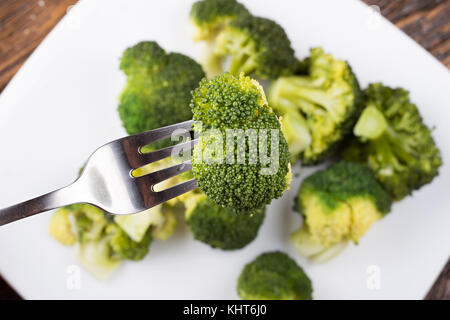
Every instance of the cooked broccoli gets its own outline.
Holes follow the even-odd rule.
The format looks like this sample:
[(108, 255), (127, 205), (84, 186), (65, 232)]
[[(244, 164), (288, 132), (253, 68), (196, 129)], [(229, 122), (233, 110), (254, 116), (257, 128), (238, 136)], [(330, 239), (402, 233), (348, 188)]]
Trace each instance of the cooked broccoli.
[[(51, 220), (49, 231), (54, 238), (64, 245), (70, 245), (79, 244), (78, 257), (82, 265), (97, 278), (104, 279), (117, 267), (122, 260), (141, 260), (147, 255), (152, 238), (165, 240), (173, 233), (176, 223), (172, 212), (167, 212), (168, 208), (163, 210), (161, 206), (157, 206), (143, 212), (132, 215), (111, 217), (102, 210), (87, 204), (77, 204), (58, 209)], [(169, 207), (171, 205), (163, 204)]]
[(138, 242), (133, 240), (129, 235), (116, 224), (109, 224), (105, 231), (106, 236), (111, 236), (109, 243), (112, 250), (112, 254), (116, 256), (119, 259), (124, 259), (136, 261), (142, 260), (148, 253), (150, 244), (152, 239), (151, 232), (151, 228), (148, 228), (142, 239)]
[(248, 15), (249, 13), (247, 9), (241, 4), (235, 0), (201, 0), (194, 3), (192, 6), (190, 14), (190, 21), (194, 28), (194, 41), (204, 40), (208, 41), (213, 40), (218, 33), (232, 20), (241, 15)]
[(73, 245), (78, 242), (78, 258), (81, 264), (92, 274), (99, 279), (103, 279), (110, 275), (115, 268), (119, 265), (120, 260), (111, 248), (110, 244), (111, 236), (106, 234), (106, 230), (112, 223), (105, 215), (103, 211), (90, 205), (84, 204), (77, 204), (62, 208), (56, 211), (50, 222), (50, 234), (58, 241), (66, 245)]
[[(221, 206), (232, 208), (239, 211), (251, 211), (270, 203), (272, 199), (280, 197), (284, 190), (288, 188), (290, 180), (290, 170), (288, 146), (280, 129), (279, 120), (268, 105), (262, 88), (256, 81), (243, 75), (236, 77), (229, 74), (225, 74), (208, 81), (203, 79), (198, 88), (193, 91), (193, 98), (191, 104), (194, 120), (198, 121), (194, 126), (194, 131), (201, 137), (200, 141), (194, 148), (192, 160), (193, 173), (198, 182), (199, 188), (212, 200)], [(256, 147), (256, 141), (250, 137), (238, 139), (238, 147), (234, 148), (234, 137), (230, 144), (223, 143), (217, 146), (220, 141), (226, 142), (227, 134), (240, 132), (245, 133), (249, 128), (261, 138), (266, 133), (267, 150), (272, 155), (267, 158), (268, 162), (260, 160), (262, 156), (266, 156), (262, 142)], [(209, 137), (207, 133), (214, 129), (216, 133)], [(229, 150), (233, 152), (230, 157), (225, 157)], [(276, 146), (271, 147), (274, 141)]]
[(232, 20), (224, 30), (220, 32), (215, 41), (213, 50), (215, 55), (220, 57), (231, 56), (231, 63), (228, 71), (234, 75), (238, 75), (242, 72), (262, 79), (275, 79), (281, 76), (291, 75), (295, 70), (297, 66), (297, 62), (290, 41), (282, 27), (275, 22), (269, 19), (244, 15)]
[(207, 198), (204, 194), (199, 194), (192, 208), (187, 208), (186, 213), (186, 221), (195, 239), (210, 245), (211, 247), (226, 250), (230, 250), (239, 249), (244, 247), (255, 239), (262, 224), (264, 219), (265, 213), (265, 209), (258, 209), (251, 213), (245, 212), (236, 212), (230, 209), (221, 207), (216, 204), (211, 200)]
[(172, 236), (176, 228), (178, 223), (176, 217), (176, 212), (183, 212), (183, 208), (180, 204), (180, 201), (176, 202), (178, 203), (172, 204), (166, 202), (162, 205), (161, 212), (164, 217), (164, 219), (162, 223), (154, 225), (151, 230), (151, 235), (153, 239), (160, 240), (166, 240)]
[(431, 182), (439, 173), (439, 168), (442, 164), (440, 152), (432, 138), (431, 131), (424, 123), (416, 105), (410, 101), (409, 92), (401, 88), (389, 88), (380, 83), (369, 85), (365, 92), (366, 106), (354, 129), (354, 133), (357, 138), (353, 140), (343, 153), (343, 157), (348, 160), (359, 162), (368, 166), (373, 171), (380, 182), (389, 192), (395, 200), (400, 200), (422, 186)]
[(349, 134), (362, 109), (362, 94), (357, 80), (348, 63), (335, 59), (329, 54), (325, 54), (321, 48), (313, 48), (309, 58), (301, 63), (302, 67), (309, 65), (309, 76), (298, 75), (280, 78), (273, 83), (269, 90), (269, 103), (274, 110), (282, 116), (282, 126), (294, 161), (300, 157), (304, 165), (310, 165), (320, 163), (335, 152), (341, 142)]
[(59, 242), (64, 245), (70, 246), (75, 244), (77, 240), (77, 235), (74, 231), (73, 224), (70, 217), (71, 212), (72, 211), (65, 207), (56, 211), (51, 218), (49, 226), (49, 234)]
[(298, 192), (294, 208), (304, 216), (303, 226), (296, 232), (292, 234), (291, 239), (300, 254), (304, 255), (317, 260), (324, 260), (324, 256), (330, 256), (328, 249), (334, 251), (350, 240), (357, 243), (375, 221), (379, 220), (391, 210), (391, 198), (378, 182), (370, 169), (360, 164), (342, 161), (324, 170), (318, 171), (304, 180)]
[(241, 4), (234, 0), (201, 0), (193, 4), (190, 15), (190, 21), (194, 30), (193, 37), (194, 41), (205, 41), (203, 48), (202, 56), (200, 58), (201, 63), (208, 77), (210, 78), (223, 73), (223, 58), (213, 53), (214, 43), (217, 36), (231, 21), (242, 15), (250, 15), (247, 9)]
[(237, 289), (239, 296), (246, 300), (312, 300), (312, 286), (311, 281), (302, 269), (287, 254), (278, 251), (260, 254), (256, 259), (245, 266), (238, 280)]
[[(189, 105), (191, 90), (197, 87), (198, 83), (205, 75), (200, 65), (192, 59), (182, 54), (176, 53), (167, 53), (155, 42), (141, 42), (134, 46), (126, 49), (121, 60), (121, 68), (127, 76), (127, 83), (120, 96), (120, 103), (118, 109), (120, 117), (126, 130), (130, 135), (191, 119), (192, 115)], [(170, 141), (155, 142), (155, 146), (160, 147), (169, 145)]]

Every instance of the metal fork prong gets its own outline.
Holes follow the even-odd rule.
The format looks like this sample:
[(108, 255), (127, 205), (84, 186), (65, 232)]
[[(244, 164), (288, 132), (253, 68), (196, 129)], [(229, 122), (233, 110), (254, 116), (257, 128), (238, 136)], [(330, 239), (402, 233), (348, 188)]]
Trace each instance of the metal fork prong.
[(164, 202), (176, 197), (177, 197), (187, 192), (195, 189), (198, 187), (198, 183), (196, 179), (193, 179), (189, 180), (169, 188), (162, 191), (156, 193), (156, 194), (160, 200), (160, 202)]
[(144, 180), (146, 185), (153, 186), (170, 178), (178, 175), (192, 169), (192, 165), (190, 160), (173, 166), (152, 172), (148, 174), (137, 177), (135, 178), (138, 179)]
[(196, 140), (193, 140), (178, 144), (147, 153), (142, 154), (141, 157), (142, 158), (144, 163), (149, 164), (163, 159), (172, 156), (172, 152), (176, 152), (177, 156), (181, 151), (187, 151), (191, 150), (198, 141), (198, 139), (194, 139)]
[(132, 136), (139, 144), (141, 148), (142, 147), (148, 144), (164, 139), (170, 138), (175, 130), (179, 129), (182, 130), (186, 130), (188, 132), (192, 129), (193, 120), (187, 121), (152, 130), (148, 131)]

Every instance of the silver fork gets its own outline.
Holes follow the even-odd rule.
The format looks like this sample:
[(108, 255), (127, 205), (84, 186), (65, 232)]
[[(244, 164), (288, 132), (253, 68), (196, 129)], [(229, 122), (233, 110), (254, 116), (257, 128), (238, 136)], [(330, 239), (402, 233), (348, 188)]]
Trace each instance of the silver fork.
[(190, 161), (185, 161), (177, 165), (134, 178), (131, 171), (170, 156), (175, 152), (191, 150), (196, 140), (187, 141), (148, 153), (142, 153), (141, 148), (146, 145), (159, 140), (170, 138), (174, 130), (181, 130), (188, 134), (193, 122), (192, 120), (130, 136), (110, 142), (99, 148), (90, 156), (80, 177), (74, 182), (68, 186), (27, 201), (0, 210), (0, 226), (27, 217), (46, 211), (74, 203), (88, 203), (96, 206), (112, 214), (119, 215), (136, 213), (160, 204), (189, 191), (197, 188), (197, 181), (193, 179), (161, 191), (154, 191), (153, 186), (165, 180), (192, 169)]

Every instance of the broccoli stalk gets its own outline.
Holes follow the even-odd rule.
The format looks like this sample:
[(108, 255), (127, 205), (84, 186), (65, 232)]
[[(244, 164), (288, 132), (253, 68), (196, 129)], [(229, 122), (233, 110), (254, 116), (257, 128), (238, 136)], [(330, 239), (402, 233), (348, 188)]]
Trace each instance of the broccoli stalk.
[(290, 132), (288, 142), (291, 147), (292, 155), (294, 160), (300, 157), (305, 165), (318, 164), (334, 153), (339, 145), (350, 132), (362, 108), (362, 96), (357, 79), (346, 62), (334, 59), (331, 55), (325, 54), (321, 48), (311, 49), (311, 56), (301, 64), (308, 64), (309, 74), (283, 77), (274, 82), (269, 90), (269, 105), (285, 119), (284, 130)]
[(393, 89), (378, 83), (370, 85), (366, 91), (366, 107), (354, 128), (355, 138), (349, 145), (343, 153), (345, 159), (362, 163), (372, 169), (377, 178), (390, 193), (395, 200), (400, 200), (415, 190), (432, 181), (434, 177), (438, 175), (439, 169), (442, 163), (440, 153), (431, 135), (431, 131), (423, 122), (417, 107), (409, 101), (409, 92), (402, 89)]

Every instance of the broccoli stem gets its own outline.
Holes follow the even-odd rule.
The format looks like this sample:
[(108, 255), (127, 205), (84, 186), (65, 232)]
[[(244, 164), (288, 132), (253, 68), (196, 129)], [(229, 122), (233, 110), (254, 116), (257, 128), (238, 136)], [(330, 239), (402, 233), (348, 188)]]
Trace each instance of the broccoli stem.
[(332, 99), (327, 92), (320, 88), (321, 82), (320, 80), (314, 80), (309, 77), (294, 76), (296, 77), (289, 77), (279, 80), (278, 97), (291, 102), (304, 113), (311, 114), (320, 110), (328, 112), (333, 119), (338, 119), (333, 108), (334, 104)]
[(414, 161), (413, 157), (407, 149), (407, 145), (403, 142), (401, 136), (392, 129), (382, 112), (376, 107), (370, 104), (363, 112), (355, 127), (354, 131), (355, 135), (364, 139), (371, 141), (376, 153), (380, 155), (380, 159), (383, 159), (383, 163), (391, 163), (396, 169), (400, 169), (404, 165), (408, 165)]
[(230, 73), (234, 75), (238, 75), (242, 72), (245, 74), (250, 74), (255, 70), (256, 66), (256, 65), (249, 55), (243, 53), (241, 54), (234, 54), (232, 57), (230, 68)]

